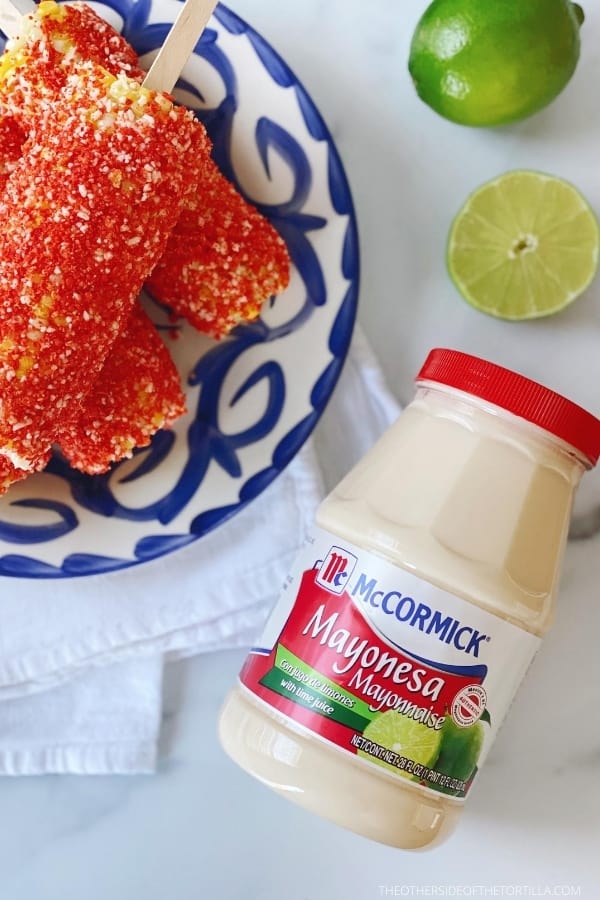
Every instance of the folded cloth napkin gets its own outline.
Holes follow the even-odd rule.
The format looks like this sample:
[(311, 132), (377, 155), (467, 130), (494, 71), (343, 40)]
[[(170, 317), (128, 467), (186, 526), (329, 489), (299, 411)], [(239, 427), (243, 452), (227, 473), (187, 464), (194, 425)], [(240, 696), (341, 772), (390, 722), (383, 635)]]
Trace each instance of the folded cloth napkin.
[(3, 577), (0, 638), (0, 774), (84, 773), (88, 774), (149, 772), (155, 768), (160, 724), (163, 662), (202, 652), (250, 645), (259, 633), (321, 499), (399, 414), (399, 407), (389, 391), (363, 334), (357, 327), (339, 383), (313, 436), (279, 478), (241, 513), (194, 544), (162, 558), (131, 569), (67, 581), (28, 581)]

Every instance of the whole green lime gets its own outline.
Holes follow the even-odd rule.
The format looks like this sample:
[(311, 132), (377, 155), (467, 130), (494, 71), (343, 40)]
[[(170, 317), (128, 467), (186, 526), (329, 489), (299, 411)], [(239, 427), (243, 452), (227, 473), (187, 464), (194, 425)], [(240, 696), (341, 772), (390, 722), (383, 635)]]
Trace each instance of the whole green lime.
[(409, 69), (419, 97), (441, 115), (457, 123), (474, 126), (494, 126), (522, 119), (545, 107), (560, 93), (569, 81), (577, 65), (580, 49), (579, 29), (584, 17), (581, 7), (566, 0), (434, 0), (419, 21), (412, 39), (409, 62)]
[[(484, 731), (482, 723), (479, 721), (467, 727), (460, 727), (455, 723), (450, 715), (446, 715), (441, 731), (441, 742), (439, 754), (435, 764), (437, 770), (453, 778), (468, 782), (474, 773), (484, 740)], [(438, 788), (443, 792), (449, 794), (457, 795), (458, 791), (447, 788)]]

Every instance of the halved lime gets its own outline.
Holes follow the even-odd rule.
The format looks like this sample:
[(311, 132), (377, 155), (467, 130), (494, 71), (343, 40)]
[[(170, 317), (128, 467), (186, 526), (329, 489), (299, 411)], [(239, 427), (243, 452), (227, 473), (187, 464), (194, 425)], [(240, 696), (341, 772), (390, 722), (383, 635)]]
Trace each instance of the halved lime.
[[(365, 738), (384, 748), (409, 759), (416, 763), (431, 767), (437, 758), (441, 742), (441, 733), (394, 710), (389, 710), (377, 715), (366, 727), (363, 733)], [(377, 763), (405, 777), (412, 778), (411, 773), (402, 770), (392, 764), (379, 759), (364, 750), (358, 750), (358, 755), (373, 762)]]
[(600, 239), (598, 222), (588, 203), (577, 189), (562, 179), (533, 171), (519, 170), (505, 173), (480, 187), (469, 197), (452, 224), (448, 239), (447, 264), (452, 280), (465, 299), (478, 309), (488, 314), (510, 320), (529, 319), (553, 314), (570, 304), (588, 287), (597, 271)]

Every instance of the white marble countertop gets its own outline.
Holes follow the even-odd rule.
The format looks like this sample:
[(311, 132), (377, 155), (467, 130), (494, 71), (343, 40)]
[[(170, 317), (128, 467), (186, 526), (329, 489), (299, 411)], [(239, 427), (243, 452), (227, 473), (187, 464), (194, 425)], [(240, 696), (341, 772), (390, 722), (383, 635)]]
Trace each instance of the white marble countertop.
[[(220, 751), (214, 733), (218, 709), (241, 664), (243, 653), (219, 653), (172, 666), (168, 676), (161, 766), (156, 777), (3, 779), (0, 812), (0, 896), (5, 900), (347, 900), (419, 896), (521, 897), (542, 896), (600, 897), (600, 655), (597, 636), (600, 632), (600, 535), (568, 546), (557, 623), (533, 666), (471, 796), (459, 831), (446, 845), (424, 854), (405, 853), (371, 843), (297, 809), (238, 771)], [(512, 167), (536, 168), (572, 179), (600, 212), (599, 146), (600, 0), (586, 0), (582, 58), (572, 84), (547, 111), (521, 124), (497, 131), (470, 131), (440, 120), (416, 98), (406, 70), (409, 40), (426, 0), (306, 0), (302, 3), (237, 0), (234, 9), (267, 37), (304, 82), (333, 132), (346, 167), (357, 209), (362, 251), (361, 320), (397, 397), (408, 400), (413, 376), (431, 346), (443, 344), (485, 355), (542, 380), (600, 414), (600, 281), (572, 308), (552, 321), (515, 325), (490, 320), (469, 308), (456, 294), (445, 272), (444, 245), (450, 220), (469, 191), (488, 178)], [(600, 479), (587, 476), (579, 503), (592, 504)]]

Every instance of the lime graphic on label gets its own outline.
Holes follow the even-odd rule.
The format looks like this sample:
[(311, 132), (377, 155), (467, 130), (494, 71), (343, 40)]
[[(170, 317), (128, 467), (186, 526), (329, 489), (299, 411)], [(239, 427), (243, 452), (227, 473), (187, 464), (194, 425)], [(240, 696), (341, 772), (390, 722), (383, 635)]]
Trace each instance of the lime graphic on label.
[[(444, 724), (441, 730), (441, 745), (439, 755), (436, 762), (436, 770), (456, 779), (467, 782), (474, 774), (481, 751), (484, 739), (484, 727), (480, 721), (467, 727), (460, 727), (453, 720), (451, 716), (447, 715), (444, 720)], [(459, 791), (441, 787), (437, 788), (447, 794), (458, 795)]]
[[(438, 756), (441, 742), (441, 733), (394, 710), (389, 710), (376, 716), (366, 727), (363, 733), (365, 739), (395, 754), (398, 758), (404, 757), (418, 764), (431, 767)], [(358, 755), (408, 778), (413, 778), (412, 772), (403, 770), (393, 763), (388, 762), (365, 750), (357, 750)]]

